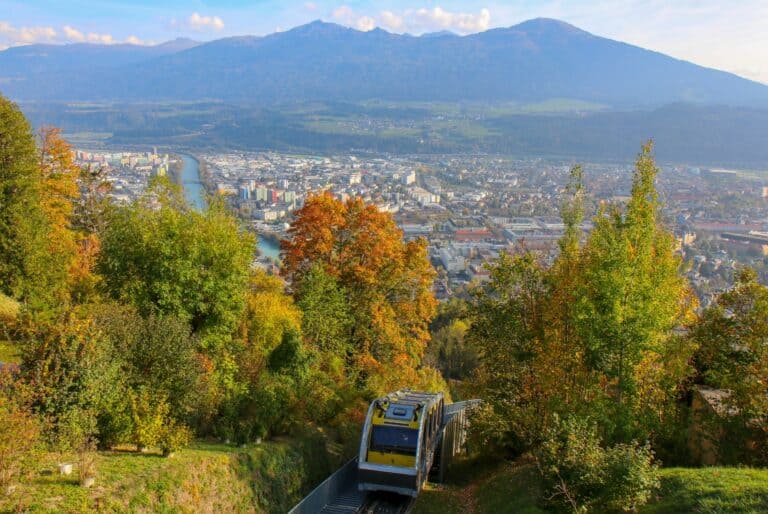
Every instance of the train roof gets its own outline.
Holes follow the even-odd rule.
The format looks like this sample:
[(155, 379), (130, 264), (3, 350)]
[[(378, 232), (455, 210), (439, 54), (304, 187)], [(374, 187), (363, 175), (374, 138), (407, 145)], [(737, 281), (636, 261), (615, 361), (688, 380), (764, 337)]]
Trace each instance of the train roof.
[(417, 419), (419, 412), (430, 407), (433, 404), (443, 398), (443, 393), (435, 393), (415, 391), (404, 389), (389, 394), (374, 401), (375, 405), (384, 413), (383, 418), (391, 420), (400, 420), (404, 421)]

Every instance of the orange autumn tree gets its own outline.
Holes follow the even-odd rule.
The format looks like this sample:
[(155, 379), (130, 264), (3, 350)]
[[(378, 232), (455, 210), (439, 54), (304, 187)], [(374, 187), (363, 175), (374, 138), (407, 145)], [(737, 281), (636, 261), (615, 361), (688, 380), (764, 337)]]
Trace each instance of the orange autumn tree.
[[(285, 275), (291, 282), (295, 291), (300, 291), (302, 281), (314, 266), (321, 266), (324, 272), (336, 279), (346, 294), (352, 321), (349, 335), (353, 355), (349, 356), (355, 371), (375, 389), (393, 387), (399, 379), (404, 387), (421, 382), (417, 373), (429, 336), (428, 323), (435, 314), (436, 304), (431, 288), (434, 272), (427, 259), (426, 245), (423, 240), (404, 242), (402, 232), (388, 213), (380, 212), (374, 205), (366, 205), (359, 197), (343, 203), (325, 192), (309, 197), (303, 207), (295, 213), (295, 219), (289, 231), (289, 238), (281, 242)], [(376, 377), (375, 386), (371, 385), (370, 377)], [(393, 380), (380, 380), (390, 376)]]
[(48, 222), (48, 237), (50, 254), (57, 257), (62, 276), (66, 275), (67, 290), (76, 292), (79, 297), (83, 289), (92, 289), (92, 286), (84, 286), (96, 280), (92, 272), (99, 247), (98, 237), (94, 234), (83, 234), (74, 227), (75, 206), (80, 199), (80, 182), (83, 171), (74, 161), (74, 153), (72, 147), (61, 135), (61, 129), (54, 127), (42, 127), (39, 133), (39, 167), (41, 183), (40, 203), (44, 214)]

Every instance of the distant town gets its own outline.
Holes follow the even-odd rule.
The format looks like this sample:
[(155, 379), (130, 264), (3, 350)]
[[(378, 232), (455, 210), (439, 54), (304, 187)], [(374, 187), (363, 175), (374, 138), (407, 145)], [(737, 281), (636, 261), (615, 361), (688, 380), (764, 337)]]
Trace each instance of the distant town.
[[(430, 260), (438, 272), (434, 292), (442, 300), (461, 293), (471, 283), (488, 279), (485, 264), (504, 250), (515, 252), (534, 249), (549, 261), (554, 257), (564, 226), (558, 214), (572, 162), (538, 159), (520, 159), (489, 156), (304, 156), (271, 152), (235, 153), (199, 153), (194, 157), (200, 161), (201, 179), (209, 193), (226, 194), (233, 209), (255, 232), (277, 238), (284, 236), (294, 210), (300, 207), (309, 193), (327, 190), (342, 200), (357, 196), (393, 214), (407, 239), (422, 237), (428, 241)], [(768, 177), (755, 173), (684, 166), (662, 167), (658, 186), (662, 196), (665, 218), (677, 237), (686, 272), (704, 306), (732, 283), (734, 269), (745, 263), (757, 269), (763, 281), (768, 281)], [(180, 181), (181, 160), (176, 154), (161, 154), (154, 150), (143, 152), (76, 151), (80, 165), (106, 167), (116, 202), (130, 202), (145, 190), (150, 177), (169, 175)], [(589, 220), (602, 202), (625, 200), (631, 188), (632, 163), (618, 164), (583, 163), (589, 200), (584, 232), (590, 231)], [(275, 253), (260, 258), (262, 265), (275, 266)]]

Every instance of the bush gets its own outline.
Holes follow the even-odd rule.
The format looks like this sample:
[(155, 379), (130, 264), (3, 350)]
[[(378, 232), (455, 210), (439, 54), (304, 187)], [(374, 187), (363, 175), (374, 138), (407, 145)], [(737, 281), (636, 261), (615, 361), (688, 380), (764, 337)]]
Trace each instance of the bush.
[(4, 488), (16, 480), (31, 468), (36, 462), (37, 451), (40, 443), (39, 439), (40, 429), (39, 424), (28, 407), (19, 401), (20, 395), (18, 391), (14, 389), (12, 379), (7, 371), (0, 370), (0, 487)]
[(607, 512), (631, 511), (647, 502), (653, 490), (659, 487), (658, 467), (653, 463), (653, 454), (649, 447), (635, 444), (620, 444), (607, 448), (603, 448), (594, 423), (578, 419), (571, 419), (564, 422), (557, 421), (536, 453), (537, 463), (543, 479), (545, 490), (545, 501), (553, 507), (576, 512), (587, 512), (597, 505)]
[(169, 405), (165, 399), (146, 388), (141, 388), (136, 392), (130, 392), (131, 412), (133, 427), (133, 442), (137, 445), (137, 449), (152, 447), (159, 444), (164, 428), (168, 421)]
[(0, 292), (0, 321), (7, 322), (11, 322), (17, 319), (20, 307), (18, 302)]
[(165, 427), (160, 436), (159, 444), (164, 456), (168, 457), (173, 453), (186, 447), (189, 445), (192, 439), (192, 432), (188, 427), (172, 422)]

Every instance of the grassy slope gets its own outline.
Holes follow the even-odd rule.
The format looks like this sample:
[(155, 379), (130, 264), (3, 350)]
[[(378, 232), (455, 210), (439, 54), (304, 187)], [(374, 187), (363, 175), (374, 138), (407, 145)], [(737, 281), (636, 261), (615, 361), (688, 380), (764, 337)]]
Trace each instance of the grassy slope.
[(30, 512), (65, 513), (95, 512), (166, 513), (261, 512), (284, 513), (318, 482), (333, 470), (339, 462), (327, 454), (317, 439), (302, 442), (289, 441), (271, 442), (245, 449), (218, 444), (199, 443), (169, 459), (157, 455), (126, 452), (103, 452), (98, 455), (96, 485), (90, 489), (79, 487), (76, 477), (62, 477), (57, 474), (41, 474), (19, 488), (9, 497), (0, 496), (0, 512), (12, 512), (22, 506)]
[[(639, 510), (640, 514), (694, 513), (699, 514), (759, 514), (768, 512), (768, 471), (744, 468), (668, 468), (661, 471), (662, 485), (653, 501)], [(465, 473), (474, 478), (469, 481), (459, 479), (444, 486), (430, 486), (421, 494), (413, 514), (493, 513), (540, 514), (547, 512), (539, 505), (540, 487), (537, 471), (532, 464), (497, 464), (484, 467), (471, 463), (453, 472), (453, 477)]]

